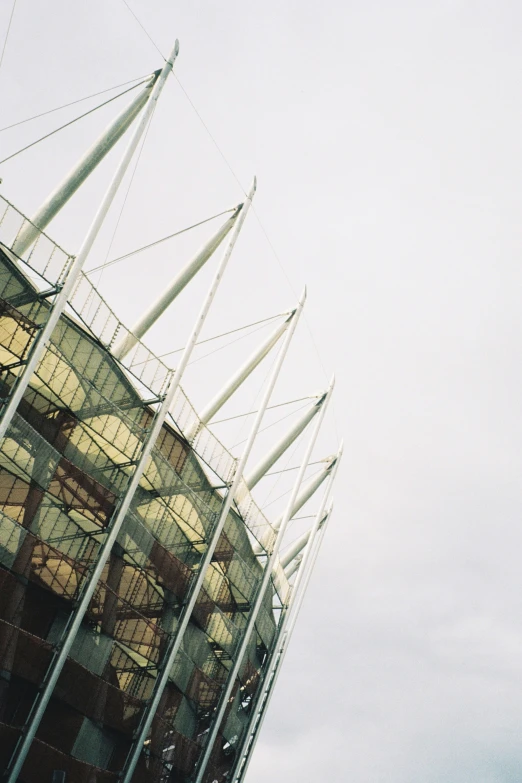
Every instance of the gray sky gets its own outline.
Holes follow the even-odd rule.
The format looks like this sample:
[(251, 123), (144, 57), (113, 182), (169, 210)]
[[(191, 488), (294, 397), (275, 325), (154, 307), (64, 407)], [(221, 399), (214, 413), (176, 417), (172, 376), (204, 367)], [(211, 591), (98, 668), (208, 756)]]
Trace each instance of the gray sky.
[[(521, 468), (520, 257), (522, 10), (518, 2), (453, 0), (405, 2), (180, 2), (128, 0), (164, 53), (180, 37), (179, 77), (244, 188), (258, 174), (257, 211), (281, 261), (276, 260), (253, 215), (247, 222), (207, 330), (208, 335), (288, 309), (306, 281), (310, 289), (306, 315), (321, 356), (322, 367), (306, 327), (302, 328), (275, 397), (278, 402), (321, 389), (334, 368), (338, 379), (335, 406), (315, 456), (334, 452), (340, 433), (346, 438), (346, 454), (335, 492), (336, 510), (250, 772), (248, 782), (325, 780), (331, 783), (509, 783), (521, 780), (522, 656), (520, 549)], [(158, 54), (120, 0), (18, 0), (0, 78), (1, 126), (152, 71), (160, 65)], [(242, 192), (176, 82), (171, 80), (154, 118), (109, 257), (121, 254), (238, 202)], [(1, 167), (2, 193), (29, 214), (114, 113), (115, 104)], [(188, 238), (105, 271), (99, 284), (119, 314), (131, 322), (200, 240)], [(48, 231), (74, 253), (120, 153), (115, 151)], [(187, 377), (187, 391), (199, 406), (262, 336), (263, 332), (193, 366)], [(182, 346), (192, 310), (208, 284), (209, 267), (151, 334), (149, 344), (159, 352)], [(0, 135), (0, 158), (94, 104), (93, 100)], [(125, 191), (124, 187), (89, 265), (105, 259)], [(266, 368), (227, 410), (238, 412), (251, 408)], [(238, 423), (220, 433), (228, 446), (240, 439)], [(11, 2), (0, 4), (0, 34), (7, 24)], [(288, 420), (263, 437), (260, 450)]]

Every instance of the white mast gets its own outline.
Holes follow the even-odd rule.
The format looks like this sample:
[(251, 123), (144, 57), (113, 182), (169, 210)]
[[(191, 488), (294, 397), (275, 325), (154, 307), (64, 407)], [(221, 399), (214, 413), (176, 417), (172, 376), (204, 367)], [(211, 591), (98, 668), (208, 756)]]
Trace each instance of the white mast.
[(239, 648), (235, 654), (235, 661), (228, 675), (226, 685), (220, 699), (206, 743), (204, 752), (195, 781), (195, 783), (201, 783), (206, 773), (206, 768), (219, 730), (237, 677), (260, 609), (262, 605), (270, 579), (278, 561), (278, 551), (285, 533), (299, 489), (307, 467), (327, 409), (327, 404), (331, 397), (334, 386), (334, 380), (331, 381), (327, 396), (326, 403), (323, 407), (315, 425), (290, 496), (272, 551), (265, 566), (262, 580), (257, 593), (255, 602), (248, 615), (248, 621)]
[[(241, 752), (232, 776), (232, 783), (243, 783), (256, 745), (281, 668), (295, 624), (301, 608), (315, 564), (333, 509), (333, 502), (331, 502), (327, 512), (325, 522), (318, 532), (315, 540), (311, 542), (311, 560), (305, 572), (301, 561), (296, 582), (293, 587), (289, 607), (290, 617), (288, 613), (278, 632), (275, 654), (272, 658), (262, 688), (263, 688), (249, 722), (245, 738), (241, 745)], [(302, 589), (299, 589), (298, 580), (303, 582)]]
[[(30, 748), (69, 653), (116, 539), (171, 403), (192, 349), (207, 313), (223, 272), (221, 268), (216, 280), (196, 323), (193, 339), (188, 343), (179, 366), (170, 383), (167, 393), (155, 418), (152, 428), (144, 445), (134, 472), (114, 514), (96, 562), (84, 584), (77, 604), (56, 647), (52, 662), (47, 671), (24, 730), (12, 755), (6, 773), (6, 783), (16, 783)], [(43, 353), (69, 297), (71, 290), (92, 245), (129, 163), (150, 118), (166, 80), (172, 69), (179, 50), (177, 41), (158, 78), (142, 116), (84, 241), (81, 249), (71, 268), (65, 283), (53, 306), (47, 323), (32, 347), (30, 358), (9, 400), (0, 423), (0, 437), (3, 437), (35, 369)]]
[(245, 478), (245, 482), (248, 488), (252, 490), (260, 480), (304, 430), (310, 422), (319, 411), (326, 397), (326, 391), (311, 407), (304, 412), (290, 429), (270, 451)]
[(331, 491), (342, 456), (343, 450), (342, 441), (335, 458), (334, 467), (332, 471), (313, 525), (310, 531), (310, 537), (302, 561), (293, 570), (299, 569), (296, 581), (292, 589), (289, 611), (285, 616), (279, 629), (277, 643), (279, 647), (268, 664), (268, 670), (263, 682), (262, 691), (257, 701), (255, 709), (249, 722), (245, 739), (242, 745), (241, 755), (234, 771), (233, 778), (235, 783), (243, 782), (266, 713), (273, 689), (281, 668), (288, 646), (307, 588), (327, 525), (332, 513), (333, 501), (325, 513), (326, 503)]
[(291, 325), (287, 333), (270, 376), (266, 389), (242, 455), (236, 467), (234, 477), (221, 509), (220, 515), (203, 559), (198, 569), (198, 575), (185, 601), (175, 634), (171, 639), (158, 673), (151, 698), (143, 715), (122, 774), (122, 783), (131, 783), (134, 771), (166, 685), (177, 654), (182, 644), (184, 636), (216, 547), (230, 510), (240, 488), (243, 470), (253, 445), (296, 328), (306, 299), (306, 288), (291, 320)]
[(280, 564), (287, 574), (286, 570), (291, 563), (299, 554), (309, 541), (311, 530), (311, 528), (303, 534), (294, 542), (280, 559)]
[(277, 343), (288, 327), (295, 313), (293, 309), (283, 323), (279, 325), (236, 372), (220, 391), (205, 407), (198, 417), (199, 422), (194, 425), (185, 433), (185, 437), (189, 440), (193, 439), (201, 427), (207, 424), (268, 354)]
[(29, 221), (24, 224), (12, 247), (14, 253), (21, 257), (39, 235), (39, 230), (44, 231), (46, 227), (126, 131), (149, 99), (153, 87), (160, 73), (159, 71), (152, 76), (151, 80), (119, 115), (107, 126), (102, 134), (80, 159), (61, 182), (49, 195)]
[[(335, 454), (325, 459), (326, 464), (319, 473), (311, 477), (305, 485), (300, 491), (295, 501), (291, 511), (291, 518), (293, 518), (298, 512), (313, 495), (330, 474), (337, 458)], [(273, 530), (269, 531), (270, 538), (273, 534), (273, 531), (277, 532), (280, 528), (285, 515), (281, 515), (272, 526)], [(263, 547), (260, 543), (255, 542), (253, 546), (254, 552), (259, 555), (262, 551)]]
[(302, 561), (302, 555), (298, 555), (290, 565), (285, 570), (285, 575), (288, 580), (290, 579), (300, 566)]
[[(280, 563), (286, 574), (286, 569), (308, 543), (313, 528), (311, 528), (294, 541), (285, 553), (280, 559)], [(326, 519), (326, 511), (321, 522), (320, 523), (320, 527)]]
[(243, 205), (239, 204), (236, 208), (233, 215), (224, 223), (200, 249), (192, 259), (175, 277), (164, 292), (148, 309), (133, 326), (130, 331), (131, 333), (117, 343), (112, 350), (113, 355), (121, 360), (137, 343), (170, 305), (208, 260), (232, 228), (237, 220)]
[(26, 364), (22, 373), (18, 376), (7, 402), (0, 415), (0, 439), (4, 436), (35, 370), (46, 349), (47, 344), (66, 305), (79, 275), (106, 216), (134, 153), (151, 117), (168, 75), (171, 71), (179, 50), (179, 42), (177, 41), (159, 76), (156, 80), (145, 109), (101, 203), (97, 211), (81, 247), (70, 268), (63, 286), (53, 302), (47, 322), (32, 344)]
[[(295, 516), (298, 512), (312, 496), (330, 473), (337, 459), (336, 455), (327, 458), (326, 464), (319, 473), (311, 477), (299, 493), (292, 508), (291, 517)], [(280, 527), (284, 518), (283, 514), (274, 524), (274, 527), (277, 531)]]
[[(77, 606), (58, 646), (58, 653), (46, 676), (43, 687), (37, 699), (37, 705), (28, 725), (21, 748), (14, 753), (7, 783), (16, 783), (17, 779), (68, 655), (71, 649), (102, 573), (126, 516), (142, 475), (149, 461), (151, 452), (160, 432), (206, 318), (222, 278), (240, 230), (248, 211), (255, 189), (255, 181), (214, 278), (197, 318), (192, 332), (183, 353), (178, 367), (174, 373), (168, 386), (166, 394), (154, 419), (151, 430), (143, 447), (137, 464), (124, 493), (120, 498), (118, 506), (109, 527), (107, 536), (102, 546), (96, 562), (83, 588)], [(168, 62), (164, 69), (166, 76), (172, 67)]]

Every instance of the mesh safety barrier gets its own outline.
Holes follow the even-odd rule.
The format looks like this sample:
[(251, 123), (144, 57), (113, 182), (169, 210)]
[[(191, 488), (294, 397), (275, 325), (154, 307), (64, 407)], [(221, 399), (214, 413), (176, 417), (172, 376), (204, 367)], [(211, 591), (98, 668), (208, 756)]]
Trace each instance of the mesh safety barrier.
[[(94, 565), (154, 421), (157, 400), (164, 394), (173, 372), (139, 341), (120, 364), (107, 350), (129, 333), (85, 275), (80, 276), (69, 305), (82, 327), (69, 316), (61, 318), (0, 447), (0, 762), (5, 768), (43, 680)], [(215, 476), (228, 486), (236, 469), (236, 460), (200, 420), (181, 388), (171, 408), (172, 423), (165, 425), (155, 443), (115, 544), (98, 582), (23, 769), (21, 783), (51, 781), (53, 770), (64, 770), (67, 783), (110, 783), (117, 780), (150, 699), (185, 602), (220, 515), (224, 497), (211, 487)], [(243, 483), (236, 509), (228, 515), (188, 626), (141, 754), (133, 781), (188, 783), (198, 765), (231, 665), (235, 660), (264, 569), (251, 547), (256, 540), (270, 550), (276, 534)], [(50, 312), (47, 298), (36, 294), (47, 286), (63, 282), (71, 258), (41, 232), (22, 262), (7, 250), (27, 222), (22, 214), (0, 197), (0, 262), (0, 398), (6, 399), (24, 365), (32, 342)], [(276, 629), (270, 592), (257, 619), (206, 775), (208, 781), (225, 780), (247, 722), (249, 706)], [(276, 586), (282, 601), (288, 586), (282, 572)], [(190, 444), (182, 433), (195, 433)]]

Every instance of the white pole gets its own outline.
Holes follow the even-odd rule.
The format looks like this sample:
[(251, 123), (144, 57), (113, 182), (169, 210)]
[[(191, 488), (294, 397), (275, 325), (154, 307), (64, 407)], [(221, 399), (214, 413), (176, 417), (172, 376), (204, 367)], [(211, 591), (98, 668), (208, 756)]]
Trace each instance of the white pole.
[(180, 648), (195, 605), (228, 515), (241, 483), (243, 470), (256, 437), (300, 317), (306, 298), (306, 288), (291, 319), (291, 324), (274, 365), (262, 400), (242, 455), (236, 467), (234, 478), (223, 504), (218, 521), (205, 555), (199, 567), (197, 579), (191, 589), (180, 617), (176, 631), (172, 638), (158, 674), (151, 699), (143, 715), (122, 775), (122, 783), (130, 783), (144, 743), (156, 712), (177, 654)]
[(302, 559), (302, 555), (298, 555), (291, 564), (285, 571), (285, 575), (288, 580), (290, 579), (300, 566)]
[[(327, 462), (325, 466), (317, 475), (311, 477), (301, 490), (293, 505), (291, 514), (292, 519), (318, 489), (325, 479), (329, 476), (336, 459), (335, 454), (323, 461)], [(278, 531), (284, 518), (284, 513), (276, 521), (273, 525), (273, 530)], [(254, 550), (256, 554), (262, 553), (262, 545), (256, 542), (254, 545)]]
[[(255, 729), (255, 733), (253, 737), (253, 741), (250, 747), (245, 767), (243, 769), (241, 777), (236, 778), (236, 783), (243, 781), (264, 721), (286, 653), (308, 586), (315, 564), (326, 530), (327, 525), (331, 517), (332, 509), (330, 506), (324, 526), (318, 533), (317, 544), (313, 551), (313, 556), (307, 573), (305, 574), (303, 586), (298, 597), (296, 593), (297, 602), (292, 614), (291, 622), (282, 637), (282, 641), (278, 657), (273, 668), (270, 673), (271, 678), (263, 694), (264, 700), (259, 716), (259, 721)], [(305, 572), (300, 567), (300, 573), (304, 574)]]
[(149, 100), (106, 193), (98, 209), (77, 256), (71, 266), (64, 284), (51, 307), (48, 320), (31, 347), (25, 367), (15, 383), (8, 400), (0, 415), (0, 440), (4, 436), (35, 370), (43, 354), (67, 302), (78, 277), (101, 227), (138, 144), (148, 124), (166, 80), (172, 69), (179, 50), (179, 43), (177, 41), (154, 86)]
[(156, 72), (148, 84), (133, 100), (106, 128), (102, 134), (82, 157), (61, 182), (49, 195), (29, 221), (24, 224), (11, 249), (20, 258), (66, 203), (126, 131), (148, 100), (159, 72)]
[(286, 574), (288, 576), (286, 569), (290, 564), (299, 554), (309, 541), (311, 532), (311, 528), (298, 538), (294, 542), (280, 559), (280, 563)]
[(97, 562), (84, 586), (77, 606), (56, 649), (56, 656), (45, 675), (43, 687), (33, 705), (20, 749), (16, 748), (10, 761), (8, 783), (15, 783), (39, 726), (53, 691), (75, 639), (106, 563), (116, 540), (156, 441), (178, 388), (183, 374), (215, 295), (248, 210), (255, 188), (255, 184), (245, 203), (242, 216), (238, 221), (201, 310), (197, 317), (193, 331), (185, 348), (178, 367), (172, 377), (165, 396), (157, 413), (134, 472), (114, 514), (105, 540), (100, 550)]
[(289, 521), (292, 515), (292, 510), (318, 435), (334, 388), (334, 379), (332, 379), (325, 401), (314, 428), (294, 484), (280, 528), (276, 537), (272, 551), (265, 566), (263, 576), (254, 605), (249, 613), (249, 617), (235, 661), (229, 672), (226, 685), (220, 699), (218, 708), (207, 741), (195, 783), (201, 783), (219, 730), (238, 674), (259, 612), (273, 571), (278, 561), (278, 552)]
[(295, 312), (295, 309), (289, 315), (284, 322), (277, 327), (261, 345), (254, 352), (211, 401), (205, 407), (198, 417), (199, 423), (195, 424), (185, 433), (185, 437), (190, 441), (196, 435), (200, 428), (208, 423), (246, 379), (268, 354), (276, 344), (287, 329)]
[(342, 454), (342, 443), (337, 456), (336, 465), (324, 494), (312, 528), (309, 542), (303, 559), (300, 563), (297, 578), (292, 590), (290, 611), (284, 618), (279, 635), (281, 643), (269, 665), (269, 669), (264, 680), (263, 689), (257, 702), (256, 708), (249, 722), (245, 741), (242, 747), (242, 751), (232, 778), (236, 783), (240, 783), (244, 780), (269, 704), (299, 612), (303, 602), (315, 563), (333, 508), (333, 500), (325, 514), (325, 505), (331, 490)]
[(163, 293), (134, 325), (130, 331), (131, 333), (117, 343), (112, 350), (113, 355), (121, 360), (137, 343), (170, 305), (208, 260), (232, 228), (240, 213), (242, 205), (239, 205), (232, 216), (224, 223), (200, 249), (189, 263), (174, 278)]
[(245, 482), (251, 491), (261, 479), (304, 430), (310, 422), (319, 411), (326, 397), (325, 392), (311, 407), (307, 409), (288, 431), (275, 445), (270, 451), (256, 466), (253, 470), (249, 472), (245, 478)]
[[(308, 543), (313, 528), (311, 528), (303, 534), (298, 539), (297, 538), (280, 559), (280, 563), (287, 576), (289, 575), (286, 570), (291, 563), (300, 553)], [(320, 524), (322, 525), (326, 518), (326, 511), (322, 521)]]
[[(311, 477), (299, 493), (292, 508), (291, 517), (295, 516), (298, 512), (312, 496), (317, 490), (330, 473), (335, 463), (335, 455), (326, 459), (326, 464), (317, 475)], [(284, 514), (274, 523), (274, 527), (277, 531), (282, 524), (284, 519)]]

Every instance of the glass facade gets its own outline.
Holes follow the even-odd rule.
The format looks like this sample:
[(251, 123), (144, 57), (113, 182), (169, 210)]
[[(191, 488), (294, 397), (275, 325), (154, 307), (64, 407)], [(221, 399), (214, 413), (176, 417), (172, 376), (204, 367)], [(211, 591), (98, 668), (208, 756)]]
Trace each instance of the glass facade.
[[(59, 323), (0, 446), (0, 769), (6, 770), (85, 582), (89, 580), (115, 511), (131, 477), (155, 416), (151, 397), (162, 395), (170, 372), (140, 343), (124, 367), (111, 356), (110, 344), (124, 328), (84, 276), (71, 297), (71, 308)], [(163, 426), (66, 662), (18, 780), (24, 783), (51, 783), (55, 770), (65, 771), (65, 783), (111, 783), (119, 779), (184, 604), (224, 502), (218, 488), (229, 483), (235, 462), (209, 431), (200, 432), (191, 445), (183, 438), (184, 423), (196, 414), (181, 393), (171, 422)], [(255, 539), (267, 544), (273, 533), (243, 486), (241, 499), (229, 514), (139, 760), (133, 781), (187, 783), (194, 779), (216, 709), (261, 580), (263, 561), (252, 552)], [(8, 249), (24, 217), (5, 201), (0, 222), (0, 393), (5, 401), (22, 371), (32, 343), (50, 313), (47, 290), (67, 274), (69, 257), (42, 234), (25, 263), (14, 258)], [(271, 588), (265, 599), (204, 776), (205, 783), (229, 780), (277, 627), (277, 593)], [(288, 586), (277, 584), (281, 599)]]

